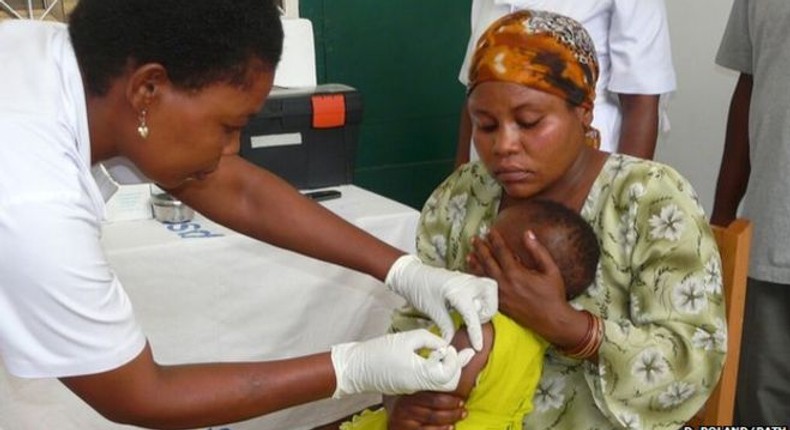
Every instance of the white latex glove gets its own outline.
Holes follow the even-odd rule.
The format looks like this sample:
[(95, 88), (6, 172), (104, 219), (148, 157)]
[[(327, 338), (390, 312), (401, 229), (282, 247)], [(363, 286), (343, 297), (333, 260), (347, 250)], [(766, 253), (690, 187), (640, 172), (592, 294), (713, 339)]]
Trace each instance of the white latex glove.
[(465, 322), (471, 344), (475, 350), (480, 351), (483, 345), (481, 323), (489, 322), (498, 308), (498, 296), (497, 285), (494, 280), (425, 265), (415, 255), (402, 255), (393, 265), (386, 276), (385, 283), (391, 290), (404, 297), (410, 304), (433, 320), (439, 328), (445, 340), (450, 341), (454, 334), (454, 325), (448, 310), (447, 304), (457, 310)]
[[(331, 348), (331, 357), (336, 376), (336, 389), (332, 398), (340, 398), (348, 395), (373, 392), (391, 395), (411, 393), (424, 390), (437, 391), (451, 391), (456, 388), (460, 378), (462, 367), (466, 365), (474, 354), (474, 350), (468, 348), (459, 353), (442, 339), (423, 329), (386, 335), (362, 342), (353, 342), (336, 345)], [(416, 351), (423, 348), (434, 350), (427, 358), (420, 356)]]

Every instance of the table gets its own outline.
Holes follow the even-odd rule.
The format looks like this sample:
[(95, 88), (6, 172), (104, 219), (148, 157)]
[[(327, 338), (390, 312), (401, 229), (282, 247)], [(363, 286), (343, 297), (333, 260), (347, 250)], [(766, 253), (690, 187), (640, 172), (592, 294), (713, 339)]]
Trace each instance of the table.
[[(387, 290), (374, 278), (262, 243), (219, 226), (199, 215), (190, 223), (167, 225), (151, 220), (129, 221), (106, 224), (102, 239), (108, 258), (128, 292), (138, 317), (160, 364), (212, 361), (265, 360), (298, 356), (326, 350), (334, 343), (370, 338), (385, 332), (393, 309), (403, 304), (403, 300)], [(28, 380), (10, 377), (4, 369), (0, 371), (0, 430), (34, 430), (56, 428), (60, 430), (129, 429), (106, 422), (55, 380)], [(416, 210), (352, 185), (337, 186), (343, 197), (321, 203), (340, 216), (385, 241), (408, 252), (413, 252), (415, 231), (419, 214)], [(218, 430), (308, 429), (340, 418), (379, 401), (378, 395), (361, 395), (339, 400), (327, 399), (277, 412), (258, 419), (212, 428)]]

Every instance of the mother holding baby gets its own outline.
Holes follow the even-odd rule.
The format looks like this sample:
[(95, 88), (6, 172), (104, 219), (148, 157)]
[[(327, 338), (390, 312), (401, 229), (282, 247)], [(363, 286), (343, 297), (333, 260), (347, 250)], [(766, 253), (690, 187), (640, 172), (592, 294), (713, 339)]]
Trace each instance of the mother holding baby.
[[(479, 161), (461, 166), (434, 191), (423, 209), (417, 243), (421, 259), (432, 265), (490, 276), (499, 283), (500, 311), (549, 342), (540, 382), (532, 398), (533, 408), (523, 421), (524, 429), (678, 428), (698, 411), (716, 384), (725, 357), (726, 335), (719, 254), (702, 208), (690, 183), (668, 165), (598, 150), (599, 136), (590, 125), (598, 70), (593, 44), (580, 24), (564, 16), (538, 11), (520, 11), (497, 20), (480, 38), (469, 73), (468, 104)], [(499, 211), (517, 202), (537, 198), (556, 201), (580, 213), (596, 232), (602, 253), (594, 283), (580, 296), (566, 302), (563, 281), (552, 260), (534, 270), (522, 266), (497, 231), (488, 229)], [(390, 429), (449, 428), (465, 414), (462, 400), (449, 394), (421, 393), (399, 397), (390, 408)], [(523, 244), (536, 255), (546, 252), (544, 246), (527, 233)]]

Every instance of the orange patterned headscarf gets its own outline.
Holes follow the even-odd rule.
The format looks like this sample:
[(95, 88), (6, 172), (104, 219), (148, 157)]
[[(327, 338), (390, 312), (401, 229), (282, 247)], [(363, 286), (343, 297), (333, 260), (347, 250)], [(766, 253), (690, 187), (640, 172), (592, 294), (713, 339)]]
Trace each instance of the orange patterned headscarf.
[(496, 81), (516, 83), (561, 97), (573, 105), (592, 109), (595, 96), (595, 87), (599, 72), (593, 41), (579, 22), (565, 16), (543, 11), (522, 10), (503, 17), (492, 23), (478, 41), (469, 73), (469, 93), (481, 82)]

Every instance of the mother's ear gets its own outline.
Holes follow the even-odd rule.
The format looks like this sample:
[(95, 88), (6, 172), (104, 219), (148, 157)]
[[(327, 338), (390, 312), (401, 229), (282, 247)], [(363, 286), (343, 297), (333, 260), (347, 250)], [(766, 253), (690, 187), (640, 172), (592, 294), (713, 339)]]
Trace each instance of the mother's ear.
[(126, 92), (127, 99), (136, 111), (140, 112), (147, 109), (156, 102), (165, 86), (169, 85), (170, 81), (166, 69), (161, 64), (155, 63), (147, 63), (133, 70), (127, 83)]
[(592, 123), (593, 117), (593, 113), (592, 108), (581, 106), (575, 106), (574, 109), (576, 113), (577, 117), (584, 127), (586, 129), (590, 127)]

